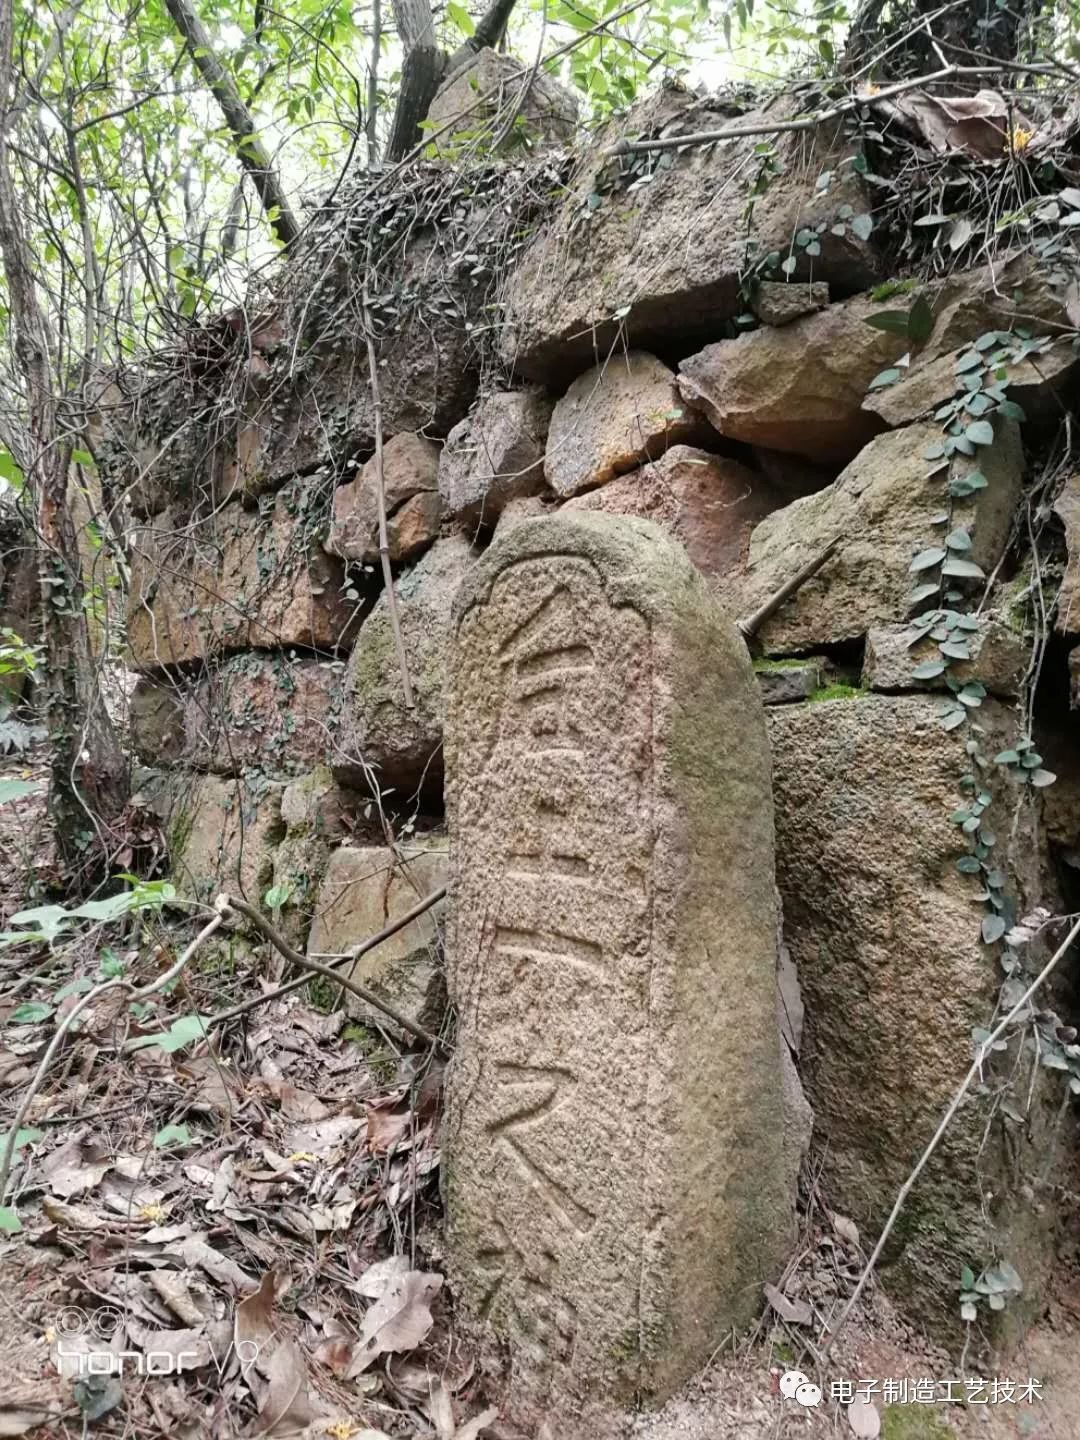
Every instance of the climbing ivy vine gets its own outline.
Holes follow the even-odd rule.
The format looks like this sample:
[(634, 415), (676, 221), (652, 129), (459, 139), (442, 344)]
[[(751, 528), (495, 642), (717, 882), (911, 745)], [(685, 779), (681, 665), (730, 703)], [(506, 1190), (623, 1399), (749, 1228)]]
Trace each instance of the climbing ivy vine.
[[(911, 560), (909, 647), (931, 652), (912, 667), (911, 678), (921, 683), (942, 682), (948, 691), (938, 708), (943, 730), (964, 732), (965, 767), (958, 780), (961, 801), (950, 817), (968, 847), (955, 861), (957, 870), (980, 886), (974, 898), (984, 906), (978, 930), (983, 945), (996, 948), (1003, 977), (996, 1007), (1002, 1014), (1013, 1008), (1025, 991), (1023, 947), (1030, 944), (1049, 915), (1044, 910), (1020, 922), (999, 853), (999, 839), (988, 822), (993, 774), (1004, 774), (1030, 792), (1050, 786), (1057, 777), (1045, 768), (1031, 736), (1021, 732), (1010, 746), (991, 757), (985, 752), (986, 729), (976, 717), (988, 693), (983, 682), (957, 673), (977, 658), (976, 643), (986, 624), (980, 613), (992, 581), (973, 557), (974, 506), (962, 517), (956, 511), (988, 488), (988, 463), (1009, 422), (1025, 423), (1025, 412), (1007, 393), (1014, 366), (1048, 351), (1054, 342), (1019, 326), (1010, 331), (989, 330), (958, 352), (953, 363), (955, 394), (934, 413), (943, 437), (927, 446), (923, 458), (933, 465), (926, 477), (943, 479), (942, 507), (931, 522), (940, 535), (929, 537)], [(1017, 1017), (1017, 1027), (1033, 1025), (1038, 1064), (1067, 1072), (1069, 1096), (1080, 1095), (1080, 1053), (1076, 1033), (1051, 1011), (1029, 1009)], [(1004, 1259), (976, 1273), (965, 1265), (960, 1280), (960, 1314), (966, 1324), (978, 1320), (982, 1306), (998, 1312), (1024, 1287), (1016, 1269)], [(879, 312), (868, 321), (879, 329), (907, 335), (918, 348), (930, 338), (935, 320), (927, 296), (918, 294), (908, 311)], [(909, 354), (874, 378), (870, 390), (887, 388), (900, 380), (910, 363)], [(976, 1051), (991, 1038), (989, 1028), (976, 1027), (971, 1035)], [(1013, 1120), (1024, 1122), (1027, 1115), (1003, 1099), (1002, 1108)], [(1006, 1051), (1007, 1041), (1000, 1038), (991, 1049)]]

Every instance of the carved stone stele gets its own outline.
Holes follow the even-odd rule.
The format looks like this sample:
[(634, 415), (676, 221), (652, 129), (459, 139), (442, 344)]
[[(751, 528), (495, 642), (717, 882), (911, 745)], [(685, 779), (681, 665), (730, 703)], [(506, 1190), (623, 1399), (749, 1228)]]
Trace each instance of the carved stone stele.
[(449, 1082), (445, 1175), (451, 1266), (465, 1311), (508, 1358), (505, 1414), (530, 1434), (570, 1440), (607, 1434), (606, 1421), (626, 1405), (663, 1399), (759, 1308), (762, 1282), (774, 1278), (791, 1233), (792, 1203), (783, 1165), (781, 1080), (776, 1019), (772, 799), (763, 711), (746, 649), (680, 548), (648, 521), (578, 514), (526, 520), (493, 545), (463, 581), (456, 603), (446, 753), (451, 852), (450, 983), (460, 1030)]

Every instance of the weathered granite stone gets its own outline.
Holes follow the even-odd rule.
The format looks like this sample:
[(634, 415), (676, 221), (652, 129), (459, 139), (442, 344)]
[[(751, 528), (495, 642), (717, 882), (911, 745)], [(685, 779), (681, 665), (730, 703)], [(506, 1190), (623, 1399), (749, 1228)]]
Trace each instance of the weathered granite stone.
[[(1034, 357), (991, 366), (995, 379), (1000, 371), (1007, 386), (1009, 399), (1021, 405), (1027, 421), (1059, 416), (1065, 407), (1067, 390), (1077, 371), (1077, 356), (1071, 341), (1048, 343), (1045, 350)], [(924, 364), (915, 364), (894, 384), (869, 392), (863, 402), (863, 409), (878, 416), (891, 426), (903, 425), (928, 414), (961, 390), (961, 385), (956, 373), (956, 364), (967, 349), (963, 346)]]
[(448, 810), (452, 838), (449, 978), (460, 1025), (448, 1092), (446, 1195), (451, 1262), (465, 1311), (510, 1348), (509, 1415), (523, 1426), (542, 1417), (554, 1440), (599, 1434), (606, 1406), (638, 1396), (663, 1397), (710, 1354), (722, 1334), (748, 1320), (790, 1237), (792, 1198), (785, 1181), (776, 997), (770, 774), (761, 708), (746, 649), (680, 548), (648, 521), (578, 514), (523, 522), (490, 548), (465, 580), (455, 605), (453, 676), (447, 726)]
[(1066, 566), (1058, 597), (1056, 629), (1063, 634), (1080, 634), (1080, 473), (1067, 478), (1054, 503), (1053, 510), (1063, 524), (1066, 553)]
[(252, 652), (234, 657), (205, 675), (190, 692), (184, 709), (185, 758), (192, 766), (224, 774), (236, 774), (251, 767), (276, 775), (294, 774), (328, 762), (334, 754), (339, 722), (344, 661), (322, 661), (283, 652), (270, 653)]
[(531, 149), (539, 141), (566, 143), (573, 139), (577, 127), (578, 107), (576, 96), (542, 70), (532, 72), (517, 59), (488, 47), (482, 48), (472, 61), (456, 71), (440, 86), (429, 108), (426, 121), (432, 130), (452, 129), (432, 141), (439, 154), (452, 156), (463, 146), (471, 149), (478, 134), (495, 118), (495, 134), (502, 128), (497, 114), (520, 96), (520, 105), (515, 123), (510, 127), (500, 148), (520, 147), (523, 137), (528, 137)]
[(804, 661), (756, 662), (754, 667), (763, 703), (769, 705), (793, 703), (805, 700), (822, 686), (822, 670), (820, 662), (811, 659)]
[(281, 801), (281, 817), (288, 834), (319, 834), (333, 840), (343, 840), (349, 833), (349, 819), (368, 799), (339, 786), (328, 767), (320, 766), (284, 786)]
[[(440, 448), (432, 441), (413, 433), (405, 432), (390, 438), (383, 447), (383, 478), (390, 558), (395, 564), (415, 557), (437, 537), (441, 510), (437, 484)], [(329, 553), (370, 563), (378, 560), (378, 468), (374, 457), (363, 465), (354, 480), (334, 490), (332, 522), (325, 546)]]
[[(278, 294), (260, 330), (239, 340), (254, 351), (246, 392), (236, 400), (231, 434), (224, 426), (219, 448), (226, 479), (235, 460), (238, 472), (232, 485), (250, 497), (274, 488), (295, 475), (342, 466), (355, 452), (374, 448), (375, 416), (368, 362), (355, 331), (345, 324), (327, 327), (327, 315), (343, 315), (354, 298), (350, 268), (326, 264), (325, 247), (309, 231), (309, 241), (281, 272)], [(445, 228), (437, 239), (433, 227), (417, 223), (394, 249), (382, 273), (391, 289), (409, 294), (411, 301), (377, 317), (385, 322), (376, 341), (383, 433), (421, 432), (443, 434), (466, 413), (476, 389), (474, 338), (467, 320), (479, 313), (485, 289), (463, 266), (453, 270), (445, 261)], [(462, 240), (469, 226), (484, 223), (483, 214), (458, 216)], [(326, 216), (331, 235), (339, 218)]]
[(233, 500), (207, 519), (192, 522), (180, 512), (167, 511), (135, 536), (131, 588), (128, 603), (128, 643), (136, 665), (150, 669), (212, 657), (252, 646), (267, 647), (294, 644), (330, 652), (348, 643), (354, 622), (354, 606), (345, 598), (341, 562), (325, 554), (306, 531), (302, 512), (302, 484), (280, 491), (267, 518)]
[(259, 906), (273, 876), (273, 850), (284, 832), (280, 816), (281, 785), (270, 782), (255, 788), (243, 780), (229, 780), (203, 775), (172, 806), (168, 828), (170, 863), (173, 878), (181, 894), (208, 901), (221, 891), (236, 893), (252, 905)]
[(767, 478), (735, 460), (678, 444), (659, 458), (565, 503), (566, 511), (585, 510), (636, 516), (654, 521), (683, 544), (695, 566), (711, 579), (720, 579), (743, 569), (752, 529), (765, 516), (786, 503), (789, 497), (778, 491)]
[(159, 370), (150, 365), (144, 370), (98, 370), (91, 376), (87, 389), (86, 439), (102, 472), (108, 476), (111, 495), (125, 499), (138, 518), (148, 518), (175, 504), (188, 505), (201, 490), (207, 493), (214, 448), (206, 403), (196, 393), (189, 376), (179, 367)]
[(146, 765), (168, 764), (181, 758), (185, 750), (184, 714), (186, 693), (182, 685), (171, 681), (160, 682), (146, 677), (140, 677), (133, 688), (129, 702), (129, 721), (132, 739), (136, 752)]
[(281, 818), (286, 833), (273, 852), (274, 923), (301, 950), (306, 945), (323, 878), (335, 849), (350, 834), (349, 819), (360, 812), (369, 799), (339, 786), (326, 766), (318, 767), (284, 786), (281, 795)]
[[(1002, 975), (994, 951), (980, 942), (979, 880), (957, 872), (956, 861), (968, 848), (950, 817), (957, 806), (964, 747), (940, 725), (940, 701), (934, 697), (866, 695), (768, 710), (776, 800), (777, 872), (784, 910), (784, 938), (796, 963), (807, 1010), (800, 1069), (812, 1106), (830, 1202), (857, 1222), (863, 1235), (877, 1236), (899, 1191), (970, 1064), (972, 1027), (988, 1027), (998, 1005)], [(957, 1278), (962, 1265), (1006, 1255), (1024, 1276), (1023, 1310), (1036, 1308), (1052, 1251), (1046, 1239), (1053, 1219), (1041, 1196), (1010, 1177), (1053, 1173), (1055, 1087), (1037, 1082), (1027, 1124), (990, 1123), (990, 1091), (961, 1108), (908, 1201), (885, 1257), (884, 1284), (928, 1329), (954, 1337)], [(1000, 840), (994, 854), (1019, 915), (1043, 890), (1035, 809), (1017, 806), (1012, 785), (991, 782), (995, 797), (986, 819)], [(1017, 736), (1016, 720), (1002, 704), (988, 698), (977, 713), (982, 748), (989, 757)], [(1005, 1068), (1021, 1064), (1026, 1102), (1029, 1068), (1011, 1053)], [(1014, 822), (1019, 826), (1013, 846), (1005, 841)]]
[(490, 393), (482, 397), (475, 411), (451, 430), (439, 462), (438, 481), (440, 494), (449, 512), (468, 524), (494, 524), (507, 503), (546, 491), (543, 462), (553, 405), (543, 391), (532, 387), (523, 390)]
[[(506, 325), (499, 330), (500, 353), (524, 375), (550, 382), (630, 346), (650, 349), (712, 337), (746, 306), (739, 290), (749, 254), (786, 253), (801, 226), (823, 224), (818, 257), (798, 250), (796, 280), (825, 280), (836, 294), (849, 294), (875, 283), (879, 265), (872, 240), (864, 243), (849, 227), (839, 236), (832, 228), (845, 204), (864, 214), (872, 207), (863, 181), (846, 161), (852, 154), (839, 122), (824, 124), (813, 134), (777, 135), (775, 145), (782, 170), (759, 195), (752, 193), (761, 173), (755, 136), (690, 149), (673, 160), (663, 154), (611, 160), (610, 147), (620, 140), (668, 136), (733, 124), (766, 124), (797, 114), (801, 101), (793, 97), (770, 98), (760, 110), (732, 119), (730, 107), (694, 91), (665, 86), (610, 121), (593, 136), (553, 214), (526, 248), (506, 284)], [(820, 175), (832, 173), (826, 190), (817, 188)]]
[(452, 598), (474, 555), (467, 540), (458, 534), (441, 538), (412, 570), (395, 580), (395, 592), (415, 705), (407, 709), (385, 594), (362, 625), (346, 669), (341, 746), (333, 761), (335, 772), (350, 783), (367, 786), (363, 764), (373, 767), (379, 786), (410, 790), (422, 785), (437, 790), (443, 773), (442, 746), (446, 660)]
[(954, 661), (943, 675), (927, 680), (912, 679), (912, 671), (921, 664), (939, 658), (938, 644), (929, 638), (912, 644), (913, 630), (903, 625), (872, 627), (867, 633), (861, 684), (866, 688), (881, 691), (946, 689), (946, 677), (961, 683), (978, 680), (991, 694), (1012, 699), (1020, 693), (1031, 659), (1032, 641), (993, 617), (982, 617), (977, 631), (963, 632), (972, 659)]
[(604, 483), (679, 444), (694, 443), (708, 437), (708, 425), (680, 399), (673, 372), (658, 358), (640, 350), (618, 355), (579, 376), (555, 406), (550, 425), (544, 469), (548, 483), (557, 494), (566, 497)]
[[(1033, 305), (1035, 315), (1060, 313), (1060, 302), (1047, 293), (1048, 285), (1033, 278), (1018, 303), (1010, 289), (1029, 277), (1026, 264), (1017, 262), (949, 277), (934, 296), (935, 324), (926, 345), (914, 348), (907, 335), (883, 331), (866, 323), (881, 312), (911, 309), (914, 296), (878, 301), (871, 295), (857, 295), (779, 329), (765, 328), (709, 345), (680, 363), (680, 390), (687, 402), (701, 409), (718, 432), (733, 439), (802, 455), (820, 463), (845, 463), (882, 428), (905, 423), (952, 396), (959, 389), (955, 374), (957, 348), (996, 328), (1008, 328)], [(907, 353), (910, 361), (895, 385), (867, 393), (871, 381)], [(1033, 382), (1029, 366), (1014, 377), (1030, 388)]]
[(829, 287), (827, 283), (818, 281), (808, 283), (764, 281), (758, 287), (752, 301), (752, 309), (762, 324), (774, 327), (781, 327), (825, 307), (829, 302)]
[[(908, 598), (914, 585), (909, 566), (916, 553), (944, 534), (934, 522), (947, 498), (947, 475), (942, 471), (932, 474), (923, 452), (941, 436), (938, 425), (923, 422), (878, 437), (848, 465), (834, 483), (766, 517), (752, 533), (746, 574), (735, 590), (739, 614), (750, 614), (779, 589), (789, 577), (836, 539), (838, 548), (826, 564), (765, 622), (757, 637), (767, 655), (792, 654), (859, 637), (874, 625), (904, 622), (909, 612)], [(971, 497), (951, 501), (952, 525), (970, 531), (971, 547), (967, 556), (989, 574), (1005, 549), (1020, 491), (1023, 457), (1017, 424), (998, 420), (995, 444), (981, 449), (976, 460), (953, 460), (954, 474), (980, 467), (989, 484)]]
[(502, 511), (496, 524), (493, 538), (501, 538), (523, 521), (527, 519), (543, 517), (551, 514), (557, 506), (539, 496), (535, 495), (511, 501)]
[[(396, 854), (384, 846), (343, 845), (333, 852), (320, 889), (308, 943), (309, 954), (339, 954), (383, 929), (389, 922), (413, 908), (419, 900), (446, 883), (448, 860), (446, 836), (418, 836), (398, 845)], [(415, 1023), (437, 1031), (445, 1009), (445, 977), (438, 946), (438, 930), (443, 907), (441, 902), (357, 960), (347, 973), (374, 991)], [(351, 1014), (393, 1030), (393, 1021), (346, 991), (345, 1003)]]

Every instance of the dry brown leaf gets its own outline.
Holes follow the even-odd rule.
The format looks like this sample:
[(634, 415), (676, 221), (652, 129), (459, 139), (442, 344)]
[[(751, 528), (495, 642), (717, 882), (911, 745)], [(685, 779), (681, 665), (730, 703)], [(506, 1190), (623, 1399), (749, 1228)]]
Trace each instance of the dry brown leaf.
[(84, 1206), (66, 1205), (47, 1195), (42, 1198), (42, 1208), (47, 1217), (55, 1224), (65, 1229), (86, 1230), (98, 1230), (106, 1223), (105, 1219)]
[(258, 1353), (263, 1353), (275, 1335), (273, 1320), (277, 1286), (276, 1271), (269, 1270), (263, 1275), (257, 1290), (236, 1306), (234, 1328), (237, 1353), (241, 1355), (255, 1353), (248, 1349), (241, 1349), (243, 1342), (251, 1342), (258, 1347)]
[(367, 1131), (368, 1145), (373, 1154), (383, 1153), (390, 1150), (408, 1136), (413, 1122), (413, 1114), (410, 1108), (395, 1109), (367, 1107)]
[(147, 1277), (149, 1283), (172, 1312), (189, 1326), (198, 1326), (205, 1318), (191, 1295), (185, 1278), (176, 1272), (166, 1270), (150, 1271)]
[(175, 1256), (184, 1261), (186, 1265), (200, 1268), (223, 1284), (231, 1285), (236, 1293), (246, 1295), (257, 1289), (259, 1285), (233, 1261), (210, 1246), (203, 1235), (196, 1234), (163, 1249), (162, 1254)]
[(190, 1223), (185, 1223), (169, 1226), (155, 1226), (144, 1232), (142, 1239), (146, 1242), (164, 1244), (170, 1244), (179, 1239), (188, 1237), (193, 1233)]
[(982, 160), (1004, 159), (1010, 124), (1028, 131), (1035, 128), (1029, 120), (1014, 109), (1011, 113), (1005, 100), (997, 91), (983, 90), (972, 96), (934, 96), (918, 89), (879, 103), (883, 109), (900, 117), (916, 130), (931, 148), (939, 153), (962, 150)]
[(355, 1344), (354, 1339), (334, 1337), (325, 1339), (318, 1344), (313, 1353), (315, 1360), (327, 1368), (340, 1379), (345, 1379), (353, 1360)]
[(259, 1418), (251, 1434), (273, 1436), (283, 1440), (289, 1436), (301, 1434), (316, 1417), (308, 1390), (306, 1365), (302, 1353), (292, 1340), (284, 1340), (276, 1346), (268, 1362), (269, 1380), (259, 1406)]
[(281, 1081), (274, 1086), (283, 1117), (293, 1123), (304, 1122), (317, 1122), (330, 1116), (330, 1109), (320, 1101), (315, 1094), (296, 1088), (287, 1082)]
[(125, 1327), (131, 1339), (147, 1354), (168, 1355), (172, 1363), (172, 1373), (181, 1373), (209, 1364), (213, 1357), (210, 1345), (200, 1329), (159, 1330), (142, 1325), (128, 1317)]
[(306, 1238), (313, 1232), (339, 1232), (348, 1230), (359, 1201), (354, 1198), (332, 1206), (312, 1205), (306, 1211), (294, 1206), (282, 1206), (278, 1213), (279, 1218), (291, 1232)]
[(389, 1284), (382, 1297), (373, 1304), (365, 1315), (349, 1378), (363, 1372), (380, 1354), (414, 1349), (426, 1336), (434, 1323), (429, 1303), (443, 1285), (443, 1276), (417, 1271), (409, 1271)]
[(7, 1437), (19, 1436), (36, 1427), (44, 1424), (50, 1417), (50, 1412), (46, 1409), (37, 1409), (21, 1406), (17, 1404), (9, 1405), (0, 1401), (0, 1436)]
[(87, 1153), (91, 1147), (85, 1145), (81, 1137), (76, 1136), (69, 1140), (46, 1159), (41, 1168), (41, 1172), (52, 1194), (63, 1199), (96, 1188), (110, 1167), (110, 1159), (97, 1157)]
[(122, 1368), (120, 1356), (124, 1348), (122, 1325), (107, 1340), (98, 1338), (90, 1334), (77, 1334), (57, 1336), (50, 1346), (50, 1359), (56, 1371), (65, 1379), (73, 1380), (86, 1373), (97, 1374), (119, 1373)]
[(785, 1322), (804, 1325), (812, 1323), (813, 1315), (811, 1308), (805, 1301), (789, 1298), (771, 1284), (766, 1283), (763, 1288), (766, 1299), (777, 1315)]
[(835, 1234), (858, 1250), (860, 1243), (859, 1231), (856, 1224), (850, 1219), (832, 1211), (831, 1220)]
[(438, 1440), (453, 1440), (456, 1428), (451, 1393), (441, 1378), (430, 1390), (426, 1408), (429, 1416), (435, 1428)]
[(367, 1268), (352, 1287), (362, 1296), (374, 1300), (381, 1298), (392, 1281), (402, 1278), (411, 1268), (406, 1257), (402, 1255), (396, 1255), (374, 1263)]
[(309, 1124), (294, 1127), (286, 1132), (284, 1144), (289, 1154), (305, 1153), (324, 1155), (352, 1138), (365, 1127), (365, 1121), (357, 1117), (341, 1115)]

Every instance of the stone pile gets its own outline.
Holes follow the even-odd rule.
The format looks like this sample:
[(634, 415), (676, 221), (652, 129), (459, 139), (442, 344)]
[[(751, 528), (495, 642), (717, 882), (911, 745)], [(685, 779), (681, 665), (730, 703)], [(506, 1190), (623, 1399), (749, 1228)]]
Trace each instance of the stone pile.
[[(980, 935), (978, 886), (956, 868), (968, 845), (954, 815), (966, 749), (941, 709), (978, 701), (979, 755), (1009, 750), (1033, 651), (1015, 602), (1014, 545), (1027, 475), (1024, 446), (1075, 392), (1077, 366), (1059, 288), (1017, 259), (926, 286), (935, 322), (922, 342), (874, 321), (916, 304), (905, 282), (883, 287), (866, 192), (838, 130), (783, 149), (791, 164), (753, 212), (758, 258), (810, 227), (821, 239), (754, 291), (755, 328), (745, 330), (744, 146), (698, 148), (615, 181), (604, 147), (619, 137), (701, 128), (700, 102), (667, 90), (607, 129), (506, 276), (500, 371), (480, 380), (460, 326), (387, 340), (379, 367), (387, 427), (382, 468), (396, 611), (413, 697), (407, 704), (389, 596), (381, 587), (370, 399), (360, 350), (253, 410), (224, 446), (206, 416), (187, 416), (198, 441), (186, 465), (137, 438), (133, 502), (145, 519), (134, 567), (127, 637), (139, 678), (131, 714), (142, 761), (164, 772), (174, 872), (194, 892), (236, 886), (320, 954), (353, 944), (445, 880), (450, 849), (462, 1072), (490, 1057), (478, 1098), (461, 1105), (448, 1193), (466, 1301), (504, 1336), (543, 1334), (519, 1377), (526, 1409), (543, 1390), (576, 1405), (641, 1390), (646, 1369), (662, 1395), (753, 1306), (785, 1217), (806, 1128), (801, 1097), (779, 1119), (781, 1064), (760, 1024), (773, 999), (772, 841), (733, 826), (774, 809), (784, 933), (807, 999), (801, 1071), (812, 1106), (828, 1201), (872, 1237), (970, 1060), (972, 1031), (991, 1022), (1001, 978), (995, 951)], [(1020, 1126), (973, 1104), (914, 1192), (884, 1275), (919, 1321), (953, 1314), (960, 1270), (1008, 1257), (1025, 1276), (1025, 1305), (1038, 1306), (1052, 1209), (1008, 1168), (1046, 1174), (1054, 1156), (1041, 1083)], [(1055, 893), (1037, 789), (1017, 792), (993, 774), (984, 832), (996, 831), (1010, 919)], [(438, 916), (365, 957), (364, 976), (425, 1025), (438, 1025), (444, 1003)], [(948, 634), (913, 627), (912, 586), (951, 556), (950, 604), (970, 614), (948, 673), (934, 661)], [(734, 626), (831, 544), (825, 566), (766, 619), (753, 641), (772, 757)], [(989, 347), (1013, 347), (969, 416), (977, 437), (942, 454), (948, 408)], [(1058, 625), (1067, 641), (1080, 639), (1080, 490), (1074, 482), (1057, 502), (1071, 553)], [(760, 1179), (763, 1209), (754, 1243), (738, 1191), (734, 1172)], [(741, 1160), (708, 1180), (694, 1167), (722, 1134)], [(679, 712), (688, 662), (708, 680), (715, 703)], [(498, 987), (474, 1007), (478, 956), (490, 952), (505, 965)], [(670, 1132), (621, 1073), (619, 1066), (657, 1081)], [(1051, 838), (1075, 848), (1080, 820), (1057, 799)], [(509, 1281), (485, 1299), (470, 1287), (485, 1255)], [(270, 321), (252, 336), (252, 363), (287, 342)], [(730, 1027), (752, 995), (749, 1069)], [(604, 1044), (583, 1053), (572, 1017), (585, 1007)], [(692, 914), (707, 952), (689, 964), (679, 926)], [(640, 1291), (626, 1290), (626, 1247), (641, 1251)], [(557, 994), (535, 980), (554, 953), (561, 959)], [(597, 910), (577, 913), (576, 884), (588, 881)], [(575, 1124), (578, 1103), (595, 1106), (597, 1133)], [(679, 1225), (698, 1235), (696, 1263), (679, 1247)], [(545, 1053), (521, 1035), (544, 1015)], [(594, 1155), (611, 1161), (608, 1209)], [(523, 1148), (514, 1129), (550, 1117)], [(576, 1179), (552, 1179), (557, 1152)], [(515, 1099), (495, 1095), (502, 1066)]]

